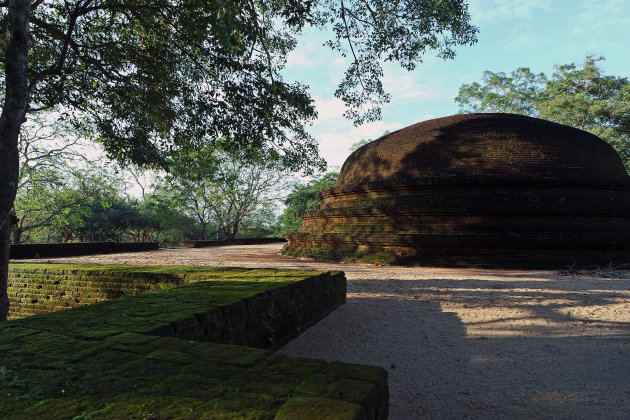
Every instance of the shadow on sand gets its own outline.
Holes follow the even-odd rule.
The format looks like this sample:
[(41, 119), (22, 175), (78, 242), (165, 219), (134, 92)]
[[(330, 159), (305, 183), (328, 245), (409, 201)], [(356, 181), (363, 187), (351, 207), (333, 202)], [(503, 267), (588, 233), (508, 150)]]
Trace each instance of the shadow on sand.
[(418, 280), (401, 278), (349, 280), (348, 302), (280, 351), (285, 353), (357, 363), (377, 364), (389, 369), (391, 419), (425, 418), (625, 418), (630, 411), (630, 279), (574, 278), (534, 273), (487, 272), (487, 274), (454, 280), (434, 278)]

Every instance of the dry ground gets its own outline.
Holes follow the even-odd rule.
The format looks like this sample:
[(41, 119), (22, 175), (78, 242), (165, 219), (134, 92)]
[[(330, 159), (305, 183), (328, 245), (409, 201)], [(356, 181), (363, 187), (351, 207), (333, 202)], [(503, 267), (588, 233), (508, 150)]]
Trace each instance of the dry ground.
[(348, 302), (281, 349), (280, 353), (356, 363), (380, 365), (389, 371), (390, 419), (541, 418), (630, 419), (630, 272), (617, 272), (614, 278), (599, 277), (601, 273), (564, 275), (551, 271), (524, 271), (395, 267), (326, 263), (291, 259), (277, 254), (281, 244), (195, 249), (168, 249), (151, 252), (56, 259), (62, 261), (132, 264), (166, 264), (261, 267), (289, 267), (344, 271), (348, 279)]

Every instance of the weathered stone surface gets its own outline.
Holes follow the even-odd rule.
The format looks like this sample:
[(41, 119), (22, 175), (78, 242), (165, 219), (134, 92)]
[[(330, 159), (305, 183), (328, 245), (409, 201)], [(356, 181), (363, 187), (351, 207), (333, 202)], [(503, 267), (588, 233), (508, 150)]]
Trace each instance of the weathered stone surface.
[(225, 240), (187, 240), (181, 241), (180, 246), (182, 248), (197, 248), (221, 246), (238, 245), (246, 245), (263, 244), (279, 242), (285, 242), (285, 238), (279, 238), (248, 238)]
[(115, 266), (43, 264), (16, 264), (12, 273), (27, 283), (48, 284), (36, 275), (63, 275), (66, 279), (55, 286), (62, 288), (74, 278), (87, 278), (90, 286), (110, 278), (125, 278), (129, 283), (143, 278), (143, 284), (179, 279), (182, 284), (177, 286), (172, 280), (162, 289), (131, 295), (63, 311), (44, 313), (0, 324), (0, 419), (141, 419), (260, 419), (283, 418), (386, 419), (388, 410), (387, 372), (382, 368), (279, 355), (272, 352), (282, 341), (298, 333), (345, 300), (346, 281), (342, 272), (163, 266)]
[(471, 114), (441, 118), (420, 123), (387, 135), (355, 151), (345, 162), (335, 187), (322, 193), (323, 203), (316, 210), (303, 214), (305, 222), (299, 232), (286, 235), (289, 242), (283, 250), (284, 254), (325, 259), (404, 264), (498, 267), (561, 267), (567, 265), (606, 265), (610, 263), (630, 263), (630, 180), (618, 155), (607, 143), (592, 134), (569, 127), (537, 119), (509, 114)]

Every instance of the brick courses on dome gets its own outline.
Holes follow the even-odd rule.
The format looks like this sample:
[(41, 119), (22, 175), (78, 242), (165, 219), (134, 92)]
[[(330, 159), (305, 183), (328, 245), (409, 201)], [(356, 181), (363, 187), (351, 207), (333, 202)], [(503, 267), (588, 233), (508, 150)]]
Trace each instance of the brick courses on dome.
[(619, 156), (606, 142), (587, 132), (543, 120), (509, 114), (469, 114), (436, 119), (416, 124), (385, 136), (355, 151), (346, 161), (335, 186), (321, 194), (323, 202), (318, 208), (303, 215), (305, 222), (298, 232), (287, 234), (288, 244), (282, 249), (284, 254), (332, 260), (343, 260), (401, 264), (492, 267), (551, 267), (600, 265), (630, 263), (630, 180)]

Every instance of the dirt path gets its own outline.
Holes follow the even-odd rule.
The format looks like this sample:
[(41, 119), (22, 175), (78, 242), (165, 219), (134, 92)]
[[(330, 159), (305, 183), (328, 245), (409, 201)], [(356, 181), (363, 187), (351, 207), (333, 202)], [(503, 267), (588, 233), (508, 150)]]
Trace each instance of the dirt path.
[(276, 254), (281, 245), (269, 245), (195, 249), (177, 249), (140, 253), (59, 259), (55, 261), (146, 264), (175, 264), (294, 268), (345, 271), (348, 281), (348, 302), (282, 349), (281, 353), (356, 363), (381, 365), (389, 371), (390, 419), (434, 418), (438, 419), (539, 418), (630, 419), (630, 272), (621, 273), (621, 278), (605, 278), (584, 275), (568, 276), (549, 271), (524, 271), (383, 267), (355, 264), (335, 264), (295, 260)]

